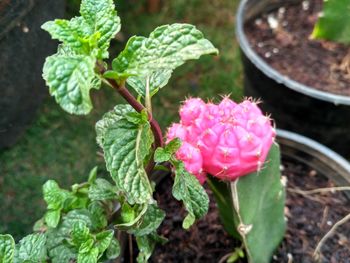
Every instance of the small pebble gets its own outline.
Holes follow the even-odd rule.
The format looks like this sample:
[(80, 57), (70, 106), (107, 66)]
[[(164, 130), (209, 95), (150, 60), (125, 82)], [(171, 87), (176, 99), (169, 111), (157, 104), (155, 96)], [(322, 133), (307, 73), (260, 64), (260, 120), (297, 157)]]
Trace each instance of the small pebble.
[(306, 0), (302, 2), (302, 9), (305, 11), (309, 10), (310, 6), (310, 2), (307, 0)]
[(279, 23), (275, 16), (273, 14), (269, 14), (267, 20), (269, 25), (271, 29), (275, 29), (278, 28)]
[(29, 28), (27, 26), (23, 26), (22, 29), (22, 30), (24, 33), (28, 33), (29, 32)]
[(271, 52), (266, 52), (264, 56), (266, 57), (264, 58), (269, 58), (273, 55), (272, 54)]
[(282, 173), (285, 169), (285, 167), (282, 163), (280, 166), (280, 170)]
[(280, 9), (279, 7), (278, 13), (278, 17), (279, 19), (283, 19), (284, 17), (285, 11), (286, 13), (286, 8), (285, 7), (281, 7)]
[(275, 255), (273, 255), (273, 259), (276, 260), (279, 258)]
[(288, 25), (288, 21), (283, 21), (282, 24), (283, 27), (287, 27)]
[(266, 45), (262, 42), (258, 42), (257, 46), (260, 48), (264, 47)]
[(309, 173), (309, 175), (313, 177), (317, 175), (317, 171), (313, 170), (312, 169)]
[(333, 222), (331, 221), (327, 221), (327, 225), (330, 226), (334, 225), (333, 224)]
[(262, 19), (259, 18), (255, 20), (255, 25), (260, 26), (262, 23)]
[(272, 50), (274, 54), (275, 54), (279, 53), (279, 49), (277, 48), (273, 48), (273, 50)]

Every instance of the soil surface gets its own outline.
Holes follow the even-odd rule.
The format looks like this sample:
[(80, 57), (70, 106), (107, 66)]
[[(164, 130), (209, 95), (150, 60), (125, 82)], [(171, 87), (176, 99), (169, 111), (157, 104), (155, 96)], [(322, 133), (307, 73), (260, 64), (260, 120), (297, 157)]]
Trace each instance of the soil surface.
[[(171, 180), (167, 179), (160, 186), (159, 192), (167, 193), (157, 198), (160, 202), (160, 206), (166, 211), (167, 215), (158, 232), (170, 240), (164, 246), (158, 245), (150, 261), (156, 263), (171, 262), (188, 263), (203, 262), (213, 263), (218, 262), (235, 248), (240, 246), (239, 242), (233, 240), (225, 232), (220, 222), (212, 193), (208, 190), (211, 201), (209, 212), (206, 217), (198, 221), (188, 232), (182, 229), (182, 221), (186, 213), (181, 204), (172, 197), (170, 191), (172, 184)], [(305, 196), (288, 191), (286, 205), (285, 214), (288, 219), (288, 228), (284, 240), (273, 258), (272, 262), (286, 262), (303, 263), (314, 262), (312, 255), (318, 242), (336, 222), (350, 212), (350, 203), (343, 193), (325, 193)], [(307, 169), (303, 166), (285, 162), (283, 168), (283, 175), (288, 177), (288, 188), (308, 190), (318, 188), (335, 186), (332, 182), (324, 177), (319, 175), (313, 170)], [(350, 223), (346, 223), (338, 229), (334, 235), (326, 242), (322, 249), (322, 258), (320, 262), (345, 263), (350, 262)], [(246, 262), (245, 260), (235, 261), (241, 263)]]
[[(282, 74), (298, 82), (320, 90), (338, 94), (350, 96), (350, 47), (332, 42), (320, 40), (311, 40), (310, 37), (319, 14), (321, 12), (323, 0), (305, 0), (296, 5), (285, 5), (270, 13), (264, 14), (260, 17), (246, 23), (245, 28), (245, 32), (250, 43), (255, 50), (265, 61)], [(347, 63), (344, 62), (347, 55)]]

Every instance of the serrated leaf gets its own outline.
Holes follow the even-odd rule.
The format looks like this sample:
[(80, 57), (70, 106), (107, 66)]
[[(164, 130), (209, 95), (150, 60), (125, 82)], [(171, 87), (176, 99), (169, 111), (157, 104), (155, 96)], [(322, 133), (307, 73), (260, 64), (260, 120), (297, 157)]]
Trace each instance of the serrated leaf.
[(163, 148), (157, 148), (155, 152), (154, 159), (157, 162), (165, 162), (170, 160), (171, 158), (181, 146), (182, 143), (180, 139), (176, 138), (171, 141)]
[(208, 40), (204, 38), (203, 34), (192, 25), (186, 24), (174, 24), (157, 27), (150, 35), (149, 38), (135, 36), (129, 39), (125, 49), (117, 58), (113, 60), (113, 70), (118, 74), (122, 74), (132, 76), (140, 76), (144, 78), (151, 75), (153, 72), (157, 72), (161, 70), (168, 70), (170, 71), (183, 64), (188, 60), (197, 59), (201, 56), (207, 54), (218, 54), (217, 49)]
[(49, 256), (51, 260), (52, 263), (55, 263), (70, 262), (78, 257), (77, 256), (72, 250), (65, 246), (66, 245), (61, 244), (61, 245), (56, 246), (49, 250)]
[(323, 7), (323, 11), (320, 16), (316, 24), (312, 34), (312, 38), (330, 40), (346, 44), (350, 44), (350, 1), (346, 0), (329, 0), (324, 2)]
[(69, 47), (78, 52), (84, 53), (88, 54), (90, 50), (89, 47), (89, 41), (88, 37), (93, 33), (89, 25), (87, 25), (84, 19), (80, 17), (76, 17), (69, 21), (62, 19), (57, 19), (53, 21), (49, 21), (43, 24), (41, 28), (50, 33), (53, 39), (56, 39), (64, 43), (64, 45)]
[(5, 263), (11, 263), (13, 262), (15, 247), (15, 242), (12, 236), (8, 235), (0, 235), (0, 262)]
[(18, 260), (21, 262), (25, 261), (34, 262), (45, 262), (46, 258), (47, 258), (46, 239), (46, 235), (44, 234), (33, 234), (25, 237), (21, 240), (19, 241), (18, 256)]
[(106, 227), (108, 223), (107, 217), (106, 216), (105, 211), (100, 205), (98, 202), (93, 202), (89, 205), (88, 209), (91, 215), (90, 217), (92, 222), (92, 229), (94, 230), (98, 229), (102, 229)]
[(83, 243), (87, 241), (90, 237), (91, 239), (90, 231), (89, 229), (83, 221), (78, 221), (73, 224), (72, 231), (71, 236), (72, 234), (72, 240), (74, 244), (78, 247)]
[(117, 12), (115, 11), (114, 0), (83, 0), (81, 4), (80, 12), (82, 16), (85, 20), (95, 31), (100, 33), (100, 37), (98, 41), (98, 46), (101, 50), (101, 58), (105, 58), (108, 57), (108, 49), (110, 41), (120, 30), (121, 26), (120, 19), (117, 15)]
[(115, 200), (117, 196), (115, 187), (110, 183), (106, 180), (101, 178), (99, 178), (90, 186), (88, 195), (91, 200), (94, 201)]
[(159, 89), (160, 89), (167, 85), (167, 84), (170, 79), (172, 74), (172, 70), (165, 70), (161, 69), (161, 70), (154, 72), (150, 73), (149, 75), (143, 76), (132, 76), (127, 79), (127, 82), (140, 96), (145, 97), (147, 88), (146, 87), (148, 84), (149, 92), (151, 97), (157, 93)]
[(158, 207), (154, 204), (150, 204), (152, 205), (149, 205), (146, 212), (143, 216), (141, 220), (141, 224), (137, 226), (137, 227), (130, 230), (129, 233), (133, 234), (136, 236), (140, 236), (147, 235), (151, 233), (156, 231), (164, 219), (165, 217), (165, 212)]
[(158, 236), (155, 232), (145, 236), (140, 236), (136, 237), (136, 241), (139, 249), (139, 254), (137, 258), (137, 262), (140, 263), (147, 263), (149, 258), (152, 254), (156, 244), (158, 243), (162, 243), (162, 244), (166, 242), (166, 239), (163, 238), (159, 236)]
[(107, 247), (106, 255), (108, 259), (116, 259), (120, 254), (120, 245), (118, 240), (114, 238), (113, 238), (108, 248)]
[(47, 204), (47, 208), (49, 209), (56, 210), (61, 209), (63, 208), (63, 204), (65, 200), (69, 195), (69, 192), (62, 189), (59, 186), (55, 181), (51, 180), (48, 180), (43, 186), (43, 195), (44, 199)]
[(114, 231), (112, 230), (107, 230), (102, 232), (101, 232), (96, 235), (96, 240), (95, 247), (98, 248), (99, 254), (100, 255), (102, 255), (107, 249), (110, 245), (112, 241), (114, 233)]
[(159, 162), (160, 163), (165, 162), (170, 160), (172, 156), (173, 155), (165, 150), (166, 149), (161, 148), (157, 148), (154, 155), (154, 160), (155, 162)]
[(77, 263), (97, 263), (99, 251), (98, 252), (98, 248), (92, 246), (94, 245), (94, 241), (91, 239), (83, 243), (79, 249), (77, 261)]
[(285, 189), (281, 182), (280, 167), (280, 155), (278, 145), (274, 144), (271, 148), (268, 156), (261, 171), (244, 176), (231, 183), (232, 198), (236, 214), (236, 227), (242, 237), (249, 261), (252, 263), (266, 263), (270, 262), (273, 253), (283, 238), (285, 231), (286, 223), (284, 218), (285, 196)]
[(92, 57), (79, 55), (74, 56), (54, 55), (47, 58), (44, 65), (43, 73), (43, 77), (49, 87), (50, 94), (53, 96), (63, 109), (70, 113), (80, 115), (89, 113), (92, 108), (92, 103), (90, 97), (90, 90), (97, 87), (92, 84), (95, 77), (94, 69), (96, 60)]
[(131, 106), (129, 105), (119, 105), (113, 109), (113, 111), (108, 112), (103, 116), (103, 120), (97, 122), (95, 127), (97, 136), (96, 138), (97, 142), (102, 149), (103, 147), (104, 137), (103, 137), (107, 130), (111, 127), (115, 126), (117, 122), (123, 119), (124, 119), (126, 114), (131, 112), (135, 112)]
[[(153, 190), (144, 167), (144, 160), (149, 153), (154, 139), (148, 122), (143, 124), (138, 125), (131, 122), (126, 119), (125, 115), (120, 115), (120, 113), (126, 113), (124, 109), (131, 107), (118, 106), (113, 111), (106, 114), (96, 125), (97, 137), (103, 149), (107, 168), (116, 184), (117, 190), (125, 196), (130, 204), (141, 204), (146, 202), (151, 199)], [(132, 112), (133, 110), (128, 111)]]
[(172, 191), (174, 197), (178, 200), (183, 202), (189, 214), (185, 219), (183, 223), (183, 228), (188, 229), (194, 222), (193, 218), (198, 219), (202, 217), (207, 213), (209, 206), (209, 199), (207, 194), (205, 190), (196, 178), (185, 170), (183, 162), (177, 161), (173, 163), (175, 167), (175, 179)]
[(45, 215), (44, 218), (45, 222), (49, 228), (50, 227), (55, 228), (59, 223), (61, 214), (61, 210), (48, 210)]

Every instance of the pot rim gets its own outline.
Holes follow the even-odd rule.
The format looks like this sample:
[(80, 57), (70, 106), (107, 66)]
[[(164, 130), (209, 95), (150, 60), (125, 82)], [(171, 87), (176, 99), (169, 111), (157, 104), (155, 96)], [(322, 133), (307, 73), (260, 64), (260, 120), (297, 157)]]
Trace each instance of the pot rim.
[[(350, 183), (350, 162), (340, 155), (329, 148), (311, 139), (299, 134), (285, 130), (277, 129), (277, 141), (281, 140), (280, 144), (300, 151), (315, 158), (320, 162), (330, 167), (349, 183)], [(292, 143), (286, 143), (286, 141), (290, 141)], [(304, 161), (307, 163), (307, 160)]]
[(317, 99), (333, 103), (336, 105), (350, 105), (350, 96), (339, 95), (328, 92), (320, 91), (313, 88), (300, 83), (291, 79), (287, 76), (283, 75), (274, 69), (261, 58), (250, 45), (244, 31), (244, 19), (246, 11), (246, 7), (249, 0), (241, 0), (238, 9), (236, 17), (236, 36), (239, 43), (240, 47), (243, 52), (254, 65), (266, 75), (270, 78), (274, 79), (277, 83), (282, 84), (291, 89), (295, 91), (309, 96)]

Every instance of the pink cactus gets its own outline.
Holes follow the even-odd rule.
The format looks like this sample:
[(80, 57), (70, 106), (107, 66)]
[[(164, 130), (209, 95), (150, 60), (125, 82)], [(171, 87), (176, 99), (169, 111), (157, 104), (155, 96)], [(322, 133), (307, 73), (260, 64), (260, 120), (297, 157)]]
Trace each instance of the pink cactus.
[(202, 184), (205, 180), (205, 174), (207, 173), (224, 180), (234, 180), (239, 177), (261, 169), (264, 162), (275, 137), (275, 130), (272, 126), (269, 118), (263, 115), (256, 103), (250, 100), (246, 100), (239, 104), (237, 104), (225, 96), (219, 105), (209, 103), (205, 104), (201, 99), (188, 99), (180, 109), (180, 115), (181, 119), (180, 123), (174, 124), (169, 128), (167, 136), (167, 142), (177, 137), (183, 141), (183, 144), (176, 154), (176, 157), (184, 162), (186, 170), (195, 175)]

